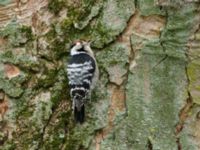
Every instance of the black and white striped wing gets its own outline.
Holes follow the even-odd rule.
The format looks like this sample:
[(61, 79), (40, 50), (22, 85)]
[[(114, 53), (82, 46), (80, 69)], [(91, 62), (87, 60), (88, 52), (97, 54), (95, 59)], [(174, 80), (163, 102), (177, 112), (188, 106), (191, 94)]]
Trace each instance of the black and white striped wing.
[(79, 55), (74, 55), (72, 56), (70, 61), (69, 62), (67, 70), (69, 82), (70, 89), (70, 93), (73, 98), (76, 94), (78, 94), (83, 97), (85, 97), (89, 91), (96, 67), (95, 69), (95, 63), (94, 59), (90, 56), (86, 54), (77, 54)]

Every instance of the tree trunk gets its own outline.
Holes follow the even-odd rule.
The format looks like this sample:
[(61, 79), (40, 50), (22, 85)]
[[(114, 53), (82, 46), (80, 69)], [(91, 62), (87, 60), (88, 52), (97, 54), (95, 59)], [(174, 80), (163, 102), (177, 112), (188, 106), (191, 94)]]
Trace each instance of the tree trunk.
[[(87, 150), (200, 150), (200, 4), (199, 0), (69, 0), (0, 0), (0, 132), (0, 149), (7, 150)], [(93, 40), (92, 45), (100, 68), (100, 77), (97, 88), (93, 91), (92, 100), (86, 107), (86, 120), (83, 125), (75, 124), (73, 118), (66, 74), (66, 67), (69, 56), (69, 44), (76, 39)]]

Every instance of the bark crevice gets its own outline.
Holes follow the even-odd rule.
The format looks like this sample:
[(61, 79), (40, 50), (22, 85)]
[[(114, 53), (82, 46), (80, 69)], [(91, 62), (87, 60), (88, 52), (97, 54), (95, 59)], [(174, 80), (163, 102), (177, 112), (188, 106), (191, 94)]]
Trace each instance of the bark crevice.
[[(178, 150), (182, 150), (182, 146), (180, 140), (179, 134), (180, 134), (184, 127), (184, 124), (189, 115), (187, 114), (190, 112), (194, 105), (192, 98), (192, 96), (189, 89), (190, 83), (190, 81), (187, 68), (187, 63), (185, 66), (185, 72), (187, 80), (187, 88), (186, 86), (188, 96), (186, 100), (186, 102), (182, 109), (180, 110), (179, 115), (179, 122), (176, 124), (175, 129), (175, 133), (177, 146)], [(187, 52), (186, 54), (187, 58), (188, 58)]]
[[(130, 67), (131, 63), (135, 58), (135, 52), (132, 45), (131, 38), (133, 27), (135, 19), (136, 13), (137, 15), (137, 10), (133, 12), (133, 15), (131, 15), (127, 22), (127, 25), (121, 33), (117, 36), (116, 35), (116, 40), (113, 41), (107, 45), (106, 46), (113, 44), (117, 42), (125, 44), (129, 50), (128, 62), (126, 66), (126, 72), (123, 76), (122, 78), (124, 79), (122, 83), (119, 85), (118, 85), (115, 83), (108, 81), (110, 82), (106, 85), (109, 85), (118, 89), (123, 89), (125, 95), (124, 104), (126, 115), (124, 118), (127, 117), (128, 113), (126, 112), (128, 112), (126, 104), (126, 97), (125, 88), (128, 81), (128, 77), (130, 73)], [(97, 131), (95, 136), (96, 150), (100, 150), (100, 145), (102, 140), (107, 136), (110, 131), (112, 131), (113, 125), (114, 127), (113, 122), (114, 121), (113, 119), (115, 116), (116, 115), (110, 112), (112, 112), (112, 103), (109, 109), (108, 114), (108, 115), (110, 119), (108, 121), (108, 125), (100, 130)], [(114, 116), (110, 116), (113, 115), (115, 115)]]

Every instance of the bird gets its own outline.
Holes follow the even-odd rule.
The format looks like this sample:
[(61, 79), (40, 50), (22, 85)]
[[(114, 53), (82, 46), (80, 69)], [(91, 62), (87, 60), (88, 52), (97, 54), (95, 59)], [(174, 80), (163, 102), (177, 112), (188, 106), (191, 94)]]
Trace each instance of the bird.
[(82, 124), (85, 120), (85, 106), (89, 98), (91, 102), (91, 93), (92, 91), (95, 87), (99, 77), (99, 71), (96, 59), (94, 54), (90, 46), (91, 42), (81, 41), (77, 41), (72, 44), (72, 45), (70, 49), (70, 58), (67, 65), (67, 70), (68, 82), (70, 91), (70, 95), (72, 102), (72, 108), (75, 122)]

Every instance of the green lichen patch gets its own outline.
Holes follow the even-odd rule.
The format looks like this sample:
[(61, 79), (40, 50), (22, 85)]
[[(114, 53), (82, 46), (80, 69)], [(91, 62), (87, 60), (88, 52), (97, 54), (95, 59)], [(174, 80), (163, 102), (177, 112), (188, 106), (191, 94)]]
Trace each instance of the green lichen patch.
[(0, 5), (7, 5), (12, 2), (10, 1), (12, 0), (0, 0)]
[[(33, 90), (27, 89), (23, 95), (23, 96), (19, 98), (16, 102), (12, 101), (13, 105), (15, 106), (13, 110), (13, 114), (15, 114), (15, 116), (9, 116), (17, 119), (15, 125), (19, 128), (18, 132), (14, 132), (13, 135), (17, 142), (17, 149), (36, 149), (40, 141), (42, 132), (46, 122), (48, 122), (48, 119), (52, 112), (51, 108), (52, 104), (50, 100), (50, 94), (49, 92), (39, 93)], [(26, 128), (23, 127), (27, 126), (26, 127)]]
[[(22, 94), (19, 98), (11, 99), (10, 100), (10, 105), (14, 106), (13, 107), (12, 112), (14, 112), (10, 114), (10, 116), (12, 119), (16, 118), (20, 120), (21, 118), (22, 125), (24, 121), (28, 121), (25, 119), (28, 118), (32, 115), (33, 112), (33, 108), (30, 106), (30, 102), (29, 104), (30, 99), (34, 98), (38, 93), (38, 91), (36, 91), (30, 88), (26, 88), (28, 89), (24, 89), (24, 91), (23, 96)], [(20, 121), (19, 122), (20, 124)]]
[(126, 63), (128, 63), (128, 52), (129, 54), (127, 47), (123, 44), (117, 43), (115, 44), (110, 46), (105, 49), (106, 50), (98, 53), (97, 54), (97, 59), (99, 63), (99, 66), (103, 68), (107, 68), (107, 67), (115, 65), (120, 64), (124, 66), (125, 66)]
[(108, 73), (109, 77), (109, 81), (118, 85), (120, 85), (123, 83), (124, 79), (124, 75), (125, 75), (127, 71), (126, 69), (128, 62), (129, 64), (128, 48), (126, 45), (118, 43), (114, 44), (113, 44), (105, 49), (106, 50), (98, 53), (97, 54), (97, 58), (99, 66), (100, 69), (105, 71)]
[(161, 35), (161, 41), (164, 48), (169, 56), (181, 58), (186, 58), (185, 54), (187, 49), (187, 47), (186, 46), (189, 39), (189, 37), (191, 33), (191, 28), (194, 26), (195, 16), (199, 15), (198, 14), (197, 10), (196, 12), (197, 6), (193, 3), (189, 3), (191, 4), (183, 5), (179, 8), (167, 8), (167, 15), (166, 13), (167, 20), (166, 29), (165, 27)]
[(18, 47), (22, 45), (31, 40), (33, 40), (33, 37), (31, 27), (26, 26), (22, 26), (17, 23), (14, 21), (11, 22), (4, 28), (0, 30), (0, 36), (8, 40), (9, 45), (7, 46), (11, 46)]
[(141, 40), (138, 36), (132, 36), (132, 41), (138, 41), (136, 40), (140, 39), (138, 42), (132, 42), (133, 46), (135, 46), (136, 47), (139, 42), (142, 43), (143, 43), (144, 47), (140, 49), (143, 53), (151, 54), (153, 55), (157, 55), (164, 56), (165, 54), (165, 53), (162, 46), (161, 47), (160, 41), (159, 39), (155, 39), (147, 40), (141, 38)]
[(26, 53), (27, 52), (26, 49), (22, 48), (20, 49), (19, 49), (15, 51), (11, 51), (11, 49), (5, 50), (4, 52), (0, 53), (0, 61), (3, 63), (9, 63), (17, 65), (19, 68), (23, 70), (28, 72), (29, 71), (35, 71), (35, 72), (39, 71), (40, 66), (41, 64), (39, 62), (37, 57), (31, 55)]
[(23, 91), (23, 90), (19, 85), (15, 84), (12, 83), (7, 80), (0, 78), (0, 89), (1, 89), (7, 94), (12, 97), (20, 97), (22, 95)]
[(159, 15), (163, 15), (165, 14), (164, 10), (160, 7), (159, 6), (158, 1), (156, 4), (156, 1), (152, 0), (136, 0), (137, 2), (136, 4), (139, 9), (141, 14), (145, 16), (158, 14)]
[(20, 71), (20, 75), (12, 78), (10, 80), (11, 83), (16, 84), (14, 83), (21, 84), (22, 88), (24, 86), (22, 85), (30, 79), (30, 76), (26, 73), (22, 71)]
[[(102, 48), (105, 44), (109, 43), (115, 39), (117, 35), (118, 35), (123, 31), (130, 16), (134, 14), (134, 2), (126, 1), (120, 2), (118, 3), (113, 1), (105, 2), (100, 1), (99, 3), (94, 6), (92, 5), (93, 1), (82, 4), (83, 8), (73, 9), (72, 10), (73, 7), (68, 8), (68, 16), (63, 21), (61, 24), (61, 28), (62, 34), (63, 35), (67, 37), (67, 39), (72, 41), (76, 39), (81, 39), (92, 40), (94, 41), (93, 46), (95, 47)], [(88, 10), (91, 6), (92, 10), (93, 11), (86, 11)], [(99, 13), (100, 11), (104, 12), (100, 14)], [(84, 9), (85, 6), (87, 9)]]
[(100, 48), (114, 40), (116, 37), (118, 35), (123, 31), (126, 26), (129, 19), (134, 13), (135, 9), (134, 5), (134, 1), (130, 1), (128, 0), (117, 2), (118, 1), (109, 0), (105, 2), (104, 3), (103, 7), (101, 11), (103, 12), (99, 17), (97, 21), (96, 21), (91, 25), (92, 33), (92, 39), (94, 39), (94, 46)]
[[(43, 138), (43, 134), (47, 131), (43, 130), (48, 126), (49, 119), (50, 119), (53, 112), (59, 103), (60, 100), (65, 99), (66, 99), (67, 95), (66, 89), (68, 89), (64, 86), (68, 83), (65, 81), (65, 75), (63, 71), (61, 70), (57, 70), (45, 68), (48, 70), (44, 70), (43, 76), (45, 76), (44, 80), (42, 77), (39, 78), (42, 84), (37, 88), (33, 87), (33, 89), (29, 88), (24, 90), (24, 94), (18, 98), (16, 102), (12, 100), (11, 102), (15, 109), (11, 109), (15, 115), (16, 116), (9, 116), (18, 120), (16, 124), (19, 129), (23, 129), (15, 133), (13, 133), (13, 136), (16, 137), (20, 134), (20, 138), (17, 138), (18, 143), (17, 146), (18, 149), (37, 149), (40, 145)], [(62, 116), (64, 121), (63, 122), (65, 123), (59, 122), (60, 127), (62, 123), (64, 126), (67, 121), (66, 118), (69, 118), (68, 115), (63, 114)], [(50, 92), (41, 92), (41, 89), (45, 89), (50, 86), (52, 86)], [(61, 132), (59, 132), (61, 139), (63, 139)], [(53, 66), (51, 65), (46, 65), (51, 68)], [(59, 81), (54, 85), (55, 80)], [(38, 86), (38, 82), (34, 83)], [(57, 127), (54, 132), (57, 131)], [(60, 145), (60, 142), (56, 143)], [(23, 127), (26, 126), (26, 128)], [(52, 142), (55, 143), (55, 141)]]
[(187, 80), (185, 74), (184, 61), (177, 60), (173, 58), (169, 58), (153, 69), (155, 62), (159, 61), (159, 56), (146, 54), (141, 54), (140, 59), (137, 60), (137, 65), (128, 76), (127, 89), (127, 98), (126, 103), (128, 116), (116, 126), (113, 130), (113, 132), (108, 135), (107, 139), (103, 141), (102, 146), (103, 149), (130, 149), (134, 148), (139, 149), (146, 149), (146, 144), (150, 138), (154, 149), (176, 149), (176, 140), (174, 137), (174, 127), (179, 120), (178, 115), (179, 111), (182, 107), (183, 104), (186, 97), (187, 96), (183, 93), (187, 92), (185, 88)]

